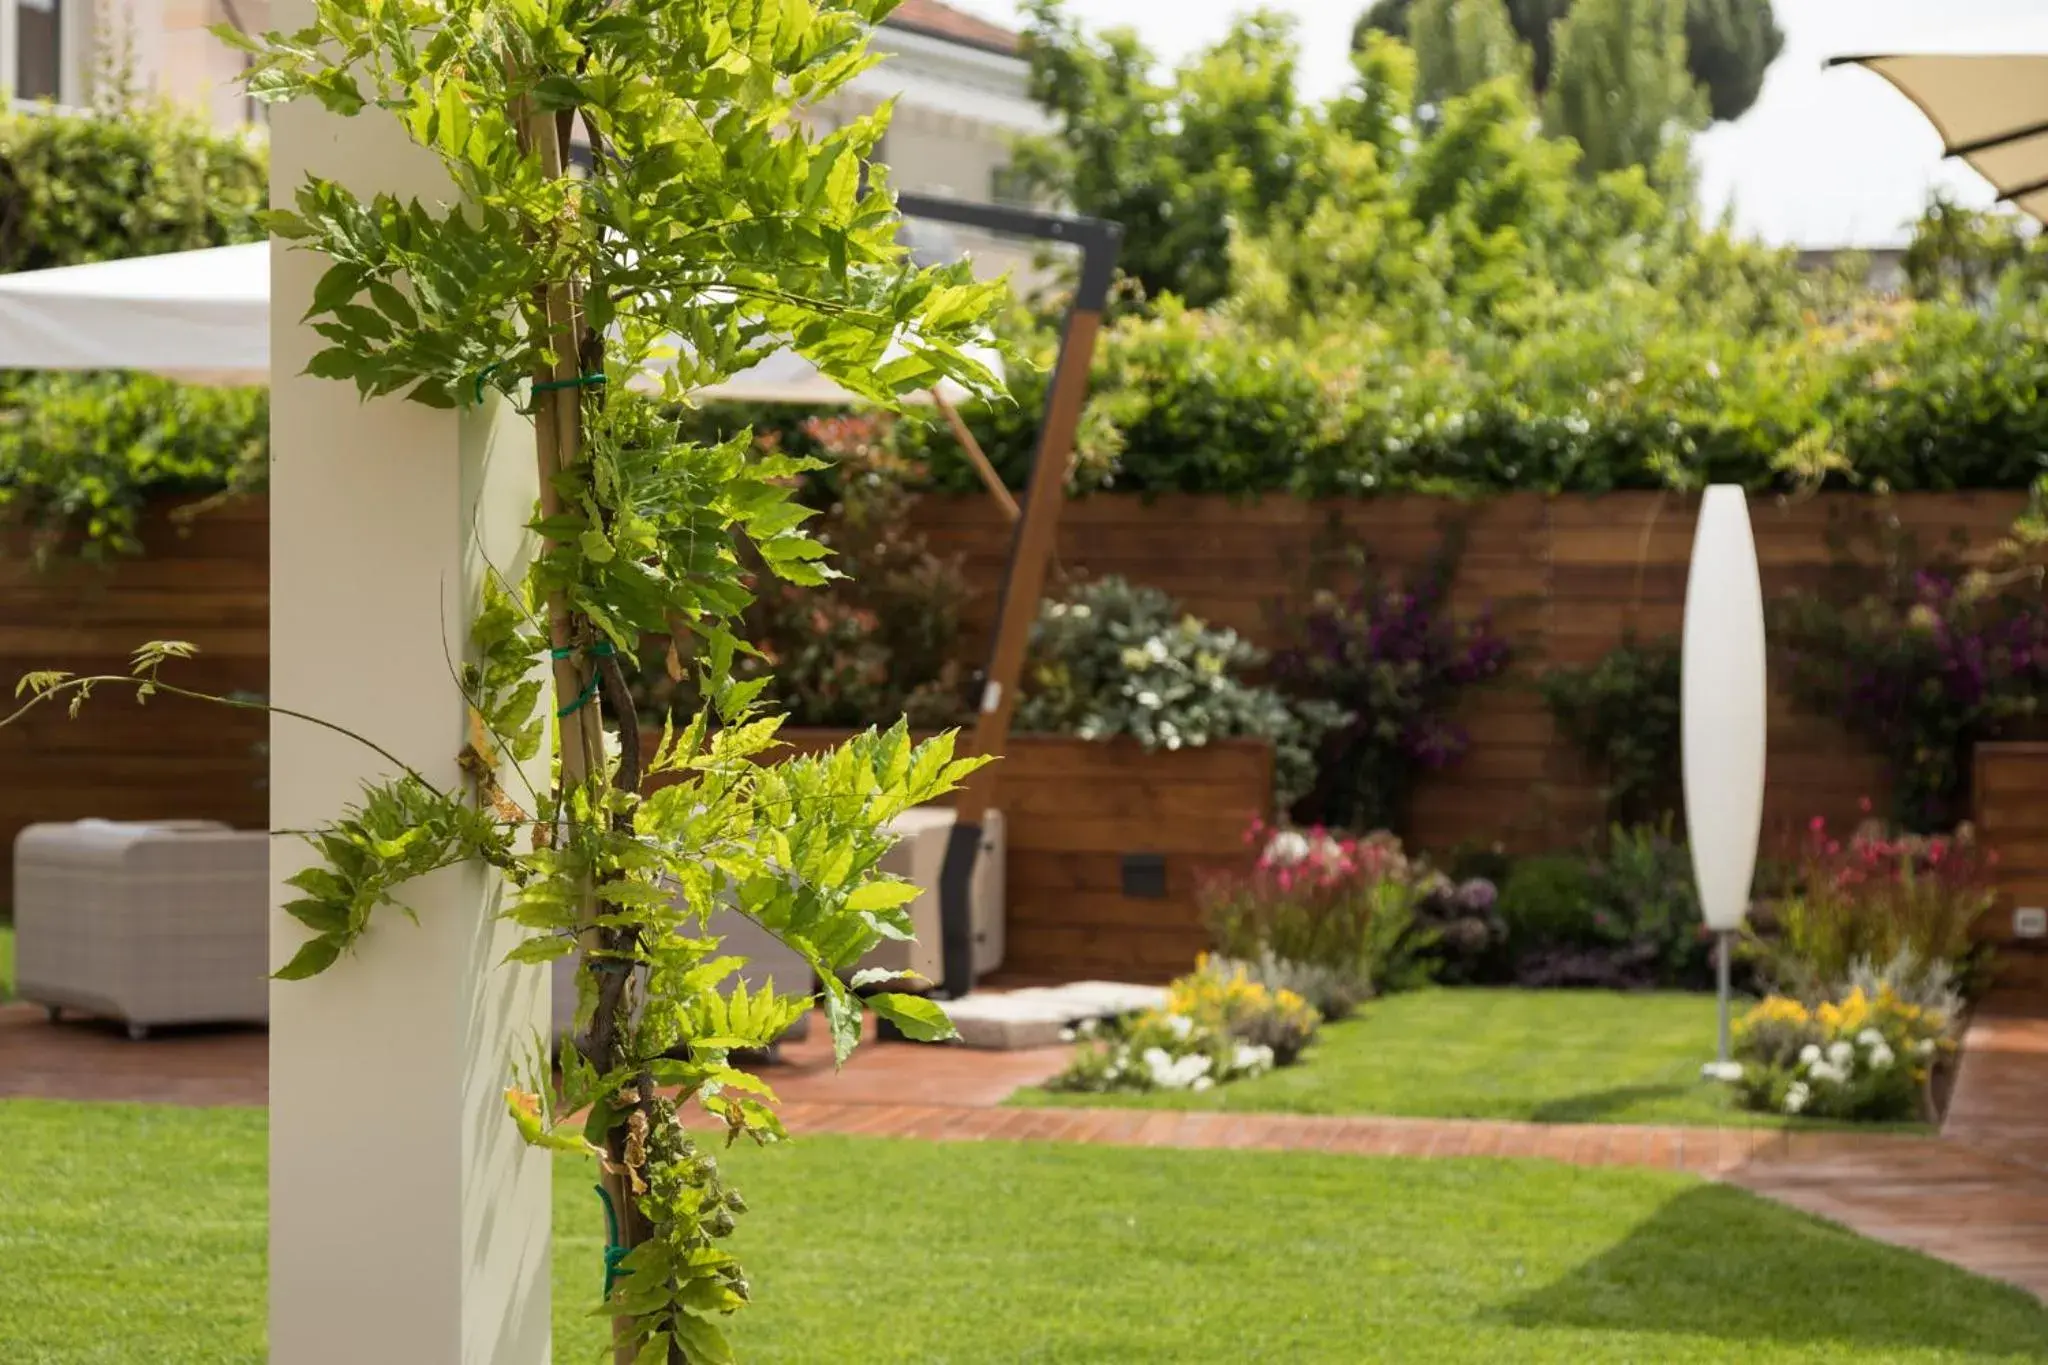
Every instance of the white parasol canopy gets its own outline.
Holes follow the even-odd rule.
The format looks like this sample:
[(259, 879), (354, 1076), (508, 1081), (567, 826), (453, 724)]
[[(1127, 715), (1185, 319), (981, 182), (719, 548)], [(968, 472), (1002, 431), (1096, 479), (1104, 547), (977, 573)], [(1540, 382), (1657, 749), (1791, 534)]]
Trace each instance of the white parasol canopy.
[(2040, 221), (2048, 222), (2048, 15), (2030, 15), (1994, 28), (1941, 32), (1869, 54), (1834, 57), (1828, 65), (1857, 64), (1879, 74), (1919, 107), (1942, 136), (1945, 155), (1963, 159), (1993, 184), (2000, 197)]
[[(270, 377), (269, 339), (270, 245), (258, 243), (0, 275), (0, 369), (135, 369), (193, 382), (217, 384), (267, 384)], [(800, 355), (784, 349), (747, 371), (693, 395), (699, 401), (841, 405), (859, 401)], [(964, 400), (967, 391), (949, 379), (939, 386), (939, 396), (949, 403)], [(1000, 377), (1000, 358), (991, 350), (974, 357)], [(911, 401), (931, 402), (930, 394), (917, 394)]]

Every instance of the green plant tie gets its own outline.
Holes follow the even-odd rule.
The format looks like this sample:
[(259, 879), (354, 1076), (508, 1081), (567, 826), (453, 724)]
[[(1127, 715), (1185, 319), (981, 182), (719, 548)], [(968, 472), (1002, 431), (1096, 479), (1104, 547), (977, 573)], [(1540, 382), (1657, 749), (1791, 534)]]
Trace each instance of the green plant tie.
[[(556, 660), (566, 660), (581, 652), (598, 658), (613, 657), (617, 652), (610, 641), (604, 639), (586, 647), (568, 646), (550, 649), (550, 656)], [(567, 706), (557, 710), (557, 719), (565, 719), (574, 714), (590, 702), (595, 695), (599, 686), (599, 679), (595, 674), (576, 698)]]
[(603, 1205), (607, 1227), (607, 1244), (603, 1251), (604, 1270), (603, 1293), (605, 1300), (609, 1300), (624, 1261), (631, 1250), (619, 1242), (619, 1226), (615, 1205), (609, 1193), (603, 1186), (594, 1187)]
[(605, 374), (597, 373), (533, 384), (532, 393), (539, 393), (573, 387), (602, 386), (607, 382)]
[(480, 405), (483, 400), (486, 383), (492, 374), (504, 367), (504, 361), (498, 361), (486, 366), (477, 376), (474, 383), (474, 392), (475, 402)]

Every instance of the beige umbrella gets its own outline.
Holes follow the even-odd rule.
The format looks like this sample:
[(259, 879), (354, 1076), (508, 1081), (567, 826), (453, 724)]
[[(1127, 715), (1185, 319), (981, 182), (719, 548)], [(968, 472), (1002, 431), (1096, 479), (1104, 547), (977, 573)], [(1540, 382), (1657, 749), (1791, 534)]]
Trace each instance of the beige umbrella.
[(1827, 65), (1860, 65), (1885, 78), (1925, 114), (1943, 138), (1945, 155), (1961, 158), (1993, 184), (2000, 197), (2041, 222), (2048, 222), (2048, 16), (2031, 16), (1993, 28), (1939, 36), (1879, 53), (1834, 57)]

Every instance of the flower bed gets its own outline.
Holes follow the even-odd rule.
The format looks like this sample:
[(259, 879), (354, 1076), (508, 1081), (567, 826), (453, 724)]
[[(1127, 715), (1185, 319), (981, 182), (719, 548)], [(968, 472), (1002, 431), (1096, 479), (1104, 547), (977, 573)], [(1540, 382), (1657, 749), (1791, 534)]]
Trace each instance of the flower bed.
[(1789, 997), (1773, 996), (1756, 1005), (1740, 1022), (1735, 1039), (1742, 1072), (1737, 1083), (1743, 1103), (1751, 1109), (1835, 1120), (1890, 1122), (1939, 1119), (1933, 1083), (1937, 1068), (1953, 1061), (1958, 1020), (1946, 1009), (1902, 1000), (1888, 983), (1871, 992), (1858, 984), (1842, 999), (1809, 1007)]
[(1220, 1083), (1257, 1076), (1277, 1066), (1294, 1066), (1319, 1029), (1323, 1016), (1298, 995), (1288, 990), (1271, 990), (1251, 980), (1243, 969), (1203, 958), (1195, 972), (1171, 984), (1165, 1007), (1101, 1025), (1085, 1024), (1073, 1035), (1081, 1043), (1067, 1069), (1047, 1084), (1050, 1090), (1077, 1092), (1207, 1090)]

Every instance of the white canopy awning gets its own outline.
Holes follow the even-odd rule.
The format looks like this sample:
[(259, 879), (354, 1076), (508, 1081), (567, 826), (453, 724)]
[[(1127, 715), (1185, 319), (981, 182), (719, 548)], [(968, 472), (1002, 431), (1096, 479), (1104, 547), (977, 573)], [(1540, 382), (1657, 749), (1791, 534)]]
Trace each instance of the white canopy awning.
[(244, 384), (269, 382), (269, 247), (259, 243), (0, 275), (0, 369), (135, 369), (198, 382)]
[[(203, 384), (268, 384), (270, 245), (259, 243), (0, 275), (0, 369), (138, 370)], [(841, 405), (859, 401), (796, 352), (779, 351), (755, 367), (694, 395), (697, 401)], [(947, 380), (939, 391), (949, 402), (961, 401), (966, 391)], [(991, 350), (975, 357), (1000, 376), (1000, 360)]]

